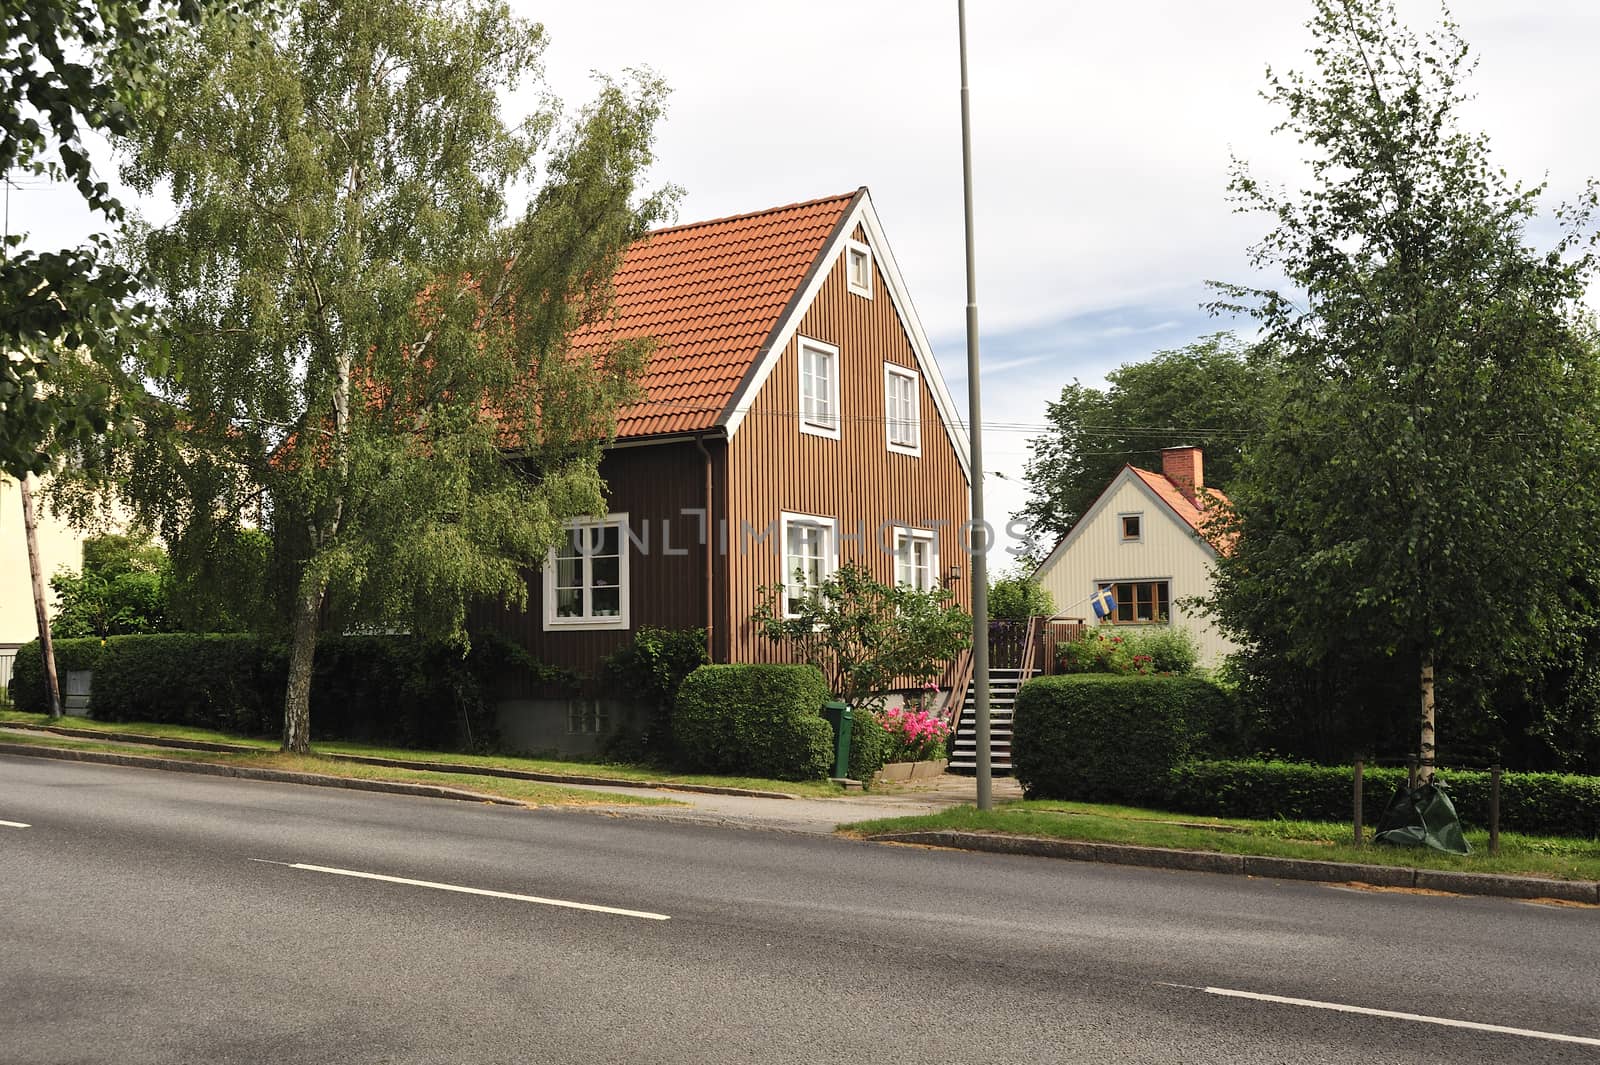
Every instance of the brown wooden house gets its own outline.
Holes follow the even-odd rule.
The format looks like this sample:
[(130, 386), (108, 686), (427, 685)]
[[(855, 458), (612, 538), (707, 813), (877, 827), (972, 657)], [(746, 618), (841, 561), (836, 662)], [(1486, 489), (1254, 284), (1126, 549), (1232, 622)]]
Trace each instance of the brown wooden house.
[[(714, 662), (768, 661), (784, 657), (749, 621), (762, 589), (802, 570), (810, 584), (845, 562), (867, 565), (883, 580), (950, 586), (970, 609), (963, 527), (969, 516), (969, 463), (958, 418), (865, 187), (851, 194), (655, 231), (627, 251), (615, 278), (615, 313), (606, 323), (573, 337), (575, 347), (608, 345), (626, 337), (651, 336), (657, 343), (641, 382), (645, 398), (620, 412), (618, 437), (601, 462), (610, 512), (602, 519), (576, 523), (574, 543), (559, 548), (530, 588), (529, 610), (493, 619), (538, 659), (588, 676), (639, 627), (705, 628)], [(620, 725), (622, 709), (592, 698), (552, 699), (531, 691), (501, 708), (507, 739), (522, 746), (584, 751)]]

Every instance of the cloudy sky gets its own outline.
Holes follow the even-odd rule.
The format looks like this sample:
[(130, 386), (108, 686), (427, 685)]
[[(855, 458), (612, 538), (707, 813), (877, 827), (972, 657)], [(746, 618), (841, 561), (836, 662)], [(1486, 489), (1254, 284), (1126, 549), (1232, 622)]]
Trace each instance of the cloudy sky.
[[(1115, 4), (974, 0), (969, 13), (983, 391), (990, 516), (1011, 514), (1024, 498), (1016, 482), (1046, 401), (1074, 378), (1096, 383), (1107, 369), (1236, 323), (1211, 319), (1201, 309), (1207, 279), (1251, 280), (1244, 249), (1265, 230), (1262, 218), (1234, 214), (1224, 194), (1230, 152), (1248, 159), (1266, 177), (1293, 178), (1297, 147), (1268, 133), (1278, 117), (1259, 97), (1265, 67), (1303, 66), (1309, 4), (1303, 0), (1144, 0)], [(573, 107), (591, 92), (590, 73), (648, 64), (674, 89), (659, 141), (658, 180), (682, 186), (681, 222), (741, 212), (869, 186), (953, 394), (966, 394), (956, 4), (900, 0), (820, 0), (783, 4), (741, 0), (593, 0), (552, 4), (511, 0), (521, 14), (543, 21), (551, 37), (546, 59), (550, 87)], [(1600, 173), (1600, 139), (1592, 135), (1600, 99), (1591, 56), (1600, 34), (1600, 5), (1588, 0), (1458, 0), (1451, 9), (1480, 60), (1467, 121), (1491, 134), (1496, 161), (1518, 178), (1550, 181), (1552, 204)], [(72, 197), (45, 189), (12, 193), (11, 220), (44, 236), (72, 231)], [(1402, 0), (1402, 12), (1418, 27), (1438, 17), (1437, 3)]]

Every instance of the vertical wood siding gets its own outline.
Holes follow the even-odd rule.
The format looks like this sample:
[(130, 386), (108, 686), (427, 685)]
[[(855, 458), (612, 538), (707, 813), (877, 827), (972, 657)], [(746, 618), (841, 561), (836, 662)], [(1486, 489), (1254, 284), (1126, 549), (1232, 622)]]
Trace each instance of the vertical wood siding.
[[(699, 517), (683, 511), (704, 507), (705, 483), (704, 458), (693, 442), (614, 448), (603, 457), (599, 470), (607, 485), (608, 510), (627, 513), (636, 538), (629, 546), (629, 628), (579, 631), (544, 631), (542, 571), (526, 573), (529, 589), (528, 609), (524, 612), (489, 606), (475, 612), (473, 622), (495, 628), (523, 646), (539, 661), (592, 675), (603, 657), (628, 641), (642, 624), (677, 630), (705, 625), (705, 558)], [(706, 441), (714, 457), (723, 449), (719, 440)], [(648, 529), (648, 550), (642, 545)]]
[[(748, 620), (759, 602), (759, 587), (780, 582), (783, 570), (780, 514), (785, 511), (837, 518), (840, 526), (839, 562), (865, 564), (882, 582), (894, 582), (893, 524), (938, 530), (939, 579), (944, 582), (955, 565), (963, 576), (954, 586), (963, 608), (970, 609), (970, 560), (959, 544), (961, 530), (969, 515), (969, 487), (874, 259), (873, 295), (868, 299), (848, 292), (842, 254), (831, 266), (821, 290), (800, 324), (797, 334), (839, 347), (841, 439), (836, 440), (803, 433), (799, 429), (798, 338), (791, 340), (729, 445), (727, 496), (730, 536), (726, 568), (730, 659), (736, 662), (781, 660), (783, 651), (760, 637)], [(886, 446), (884, 363), (919, 370), (920, 457), (890, 453)], [(741, 532), (747, 526), (758, 533), (770, 527), (772, 536), (759, 545)], [(875, 543), (881, 532), (889, 551)], [(866, 241), (859, 226), (854, 239)]]

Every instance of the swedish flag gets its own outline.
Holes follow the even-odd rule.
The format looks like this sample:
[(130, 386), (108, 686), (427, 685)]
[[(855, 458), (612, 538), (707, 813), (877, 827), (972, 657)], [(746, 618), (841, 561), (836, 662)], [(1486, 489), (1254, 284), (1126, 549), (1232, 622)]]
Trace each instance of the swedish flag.
[(1113, 615), (1117, 608), (1117, 602), (1111, 587), (1107, 586), (1098, 590), (1091, 600), (1092, 606), (1097, 620), (1103, 620)]

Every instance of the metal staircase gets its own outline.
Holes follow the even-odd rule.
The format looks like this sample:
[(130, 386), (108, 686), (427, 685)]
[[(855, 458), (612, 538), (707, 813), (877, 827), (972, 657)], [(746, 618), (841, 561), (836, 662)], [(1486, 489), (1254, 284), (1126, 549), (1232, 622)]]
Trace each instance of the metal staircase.
[[(1030, 668), (1025, 675), (1021, 668), (990, 668), (991, 773), (998, 776), (1010, 775), (1011, 769), (1012, 713), (1017, 692), (1023, 682), (1038, 674), (1039, 670)], [(969, 685), (954, 736), (951, 740), (948, 771), (970, 775), (976, 771), (976, 737), (975, 690)]]

